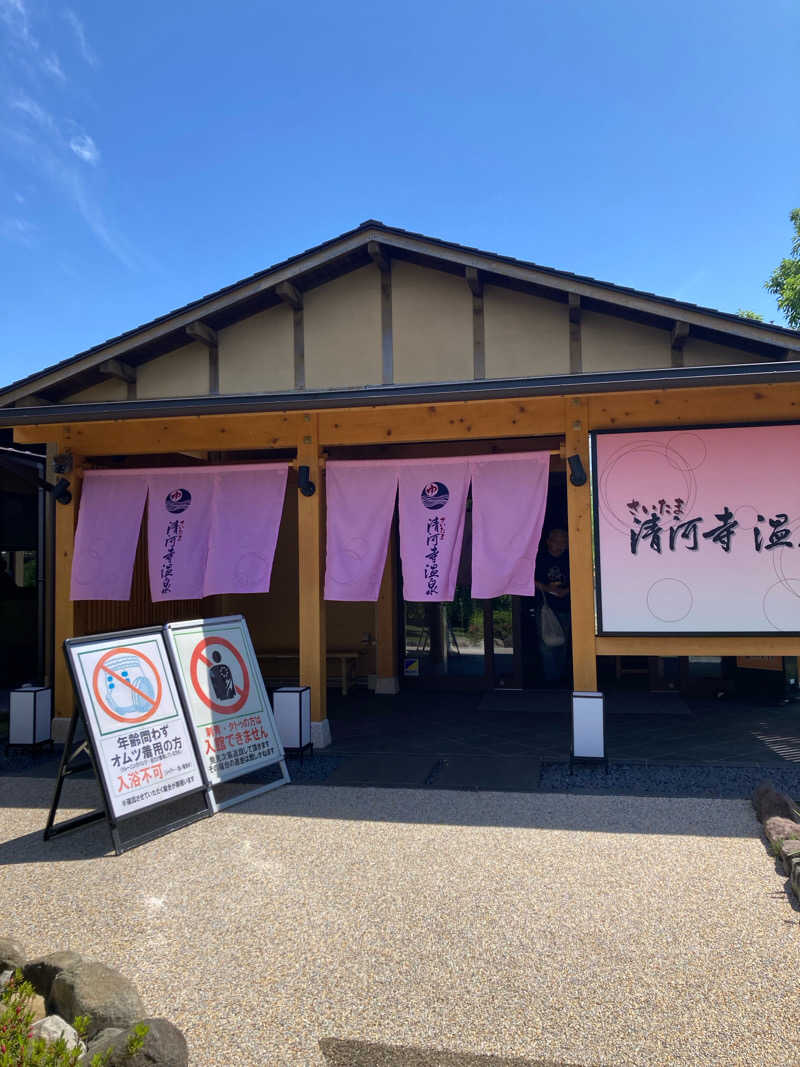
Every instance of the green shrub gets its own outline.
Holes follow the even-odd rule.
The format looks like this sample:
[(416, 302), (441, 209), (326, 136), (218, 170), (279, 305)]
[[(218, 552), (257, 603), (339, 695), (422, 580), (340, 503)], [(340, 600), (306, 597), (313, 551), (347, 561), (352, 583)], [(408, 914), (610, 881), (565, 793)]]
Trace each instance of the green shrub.
[[(24, 980), (19, 969), (0, 995), (0, 1067), (77, 1067), (82, 1054), (80, 1046), (69, 1051), (63, 1037), (48, 1045), (43, 1038), (35, 1038), (30, 1034), (34, 1014), (30, 1007), (36, 992), (31, 984)], [(130, 1055), (142, 1048), (149, 1026), (141, 1023), (135, 1026), (127, 1041), (126, 1052)], [(80, 1038), (84, 1040), (89, 1024), (89, 1017), (78, 1017), (72, 1023)], [(111, 1050), (93, 1057), (89, 1067), (104, 1067), (111, 1055)]]

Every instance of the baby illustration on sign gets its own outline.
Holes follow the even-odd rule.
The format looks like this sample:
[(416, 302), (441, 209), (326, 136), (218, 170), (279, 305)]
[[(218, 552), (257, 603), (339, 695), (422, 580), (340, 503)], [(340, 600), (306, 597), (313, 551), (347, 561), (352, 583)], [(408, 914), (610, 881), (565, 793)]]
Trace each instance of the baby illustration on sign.
[(221, 653), (216, 650), (211, 654), (215, 665), (209, 668), (210, 683), (217, 701), (234, 700), (237, 694), (232, 673), (229, 667), (221, 661)]

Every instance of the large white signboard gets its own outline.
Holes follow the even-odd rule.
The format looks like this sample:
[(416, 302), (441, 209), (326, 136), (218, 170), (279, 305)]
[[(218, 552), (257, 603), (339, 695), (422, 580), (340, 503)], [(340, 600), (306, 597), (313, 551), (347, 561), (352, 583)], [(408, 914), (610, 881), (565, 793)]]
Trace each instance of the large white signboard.
[(212, 785), (239, 777), (259, 768), (283, 761), (284, 754), (245, 620), (241, 615), (221, 618), (168, 624), (165, 630), (175, 666), (175, 673), (193, 724), (199, 749), (208, 780)]
[(593, 453), (599, 632), (610, 634), (800, 634), (800, 424), (595, 433)]
[(204, 787), (189, 729), (176, 690), (161, 628), (153, 630), (68, 640), (65, 645), (69, 664), (84, 711), (86, 726), (90, 734), (98, 766), (113, 816), (120, 818)]

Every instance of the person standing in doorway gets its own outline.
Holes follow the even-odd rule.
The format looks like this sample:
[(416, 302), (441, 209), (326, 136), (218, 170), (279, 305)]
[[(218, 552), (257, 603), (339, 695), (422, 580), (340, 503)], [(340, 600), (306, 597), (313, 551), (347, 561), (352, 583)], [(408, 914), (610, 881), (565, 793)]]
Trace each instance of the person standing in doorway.
[(569, 560), (568, 553), (568, 536), (566, 530), (557, 527), (550, 530), (546, 538), (544, 547), (538, 552), (535, 569), (535, 588), (555, 614), (566, 638), (562, 644), (555, 646), (545, 644), (539, 634), (539, 651), (544, 680), (551, 685), (562, 681), (566, 673), (570, 643), (571, 616)]

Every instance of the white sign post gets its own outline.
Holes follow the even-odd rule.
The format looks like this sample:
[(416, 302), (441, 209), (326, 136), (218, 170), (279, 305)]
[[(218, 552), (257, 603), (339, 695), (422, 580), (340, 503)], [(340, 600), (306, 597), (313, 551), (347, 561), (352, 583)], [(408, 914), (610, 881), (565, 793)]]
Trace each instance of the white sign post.
[[(177, 682), (194, 731), (197, 745), (210, 788), (212, 808), (216, 811), (289, 782), (282, 746), (245, 619), (238, 615), (166, 624), (165, 635)], [(222, 802), (215, 797), (213, 787), (273, 764), (279, 764), (280, 778)]]
[[(73, 750), (78, 712), (73, 715), (52, 806), (45, 831), (45, 838), (107, 816), (116, 853), (168, 830), (211, 814), (210, 800), (191, 733), (180, 702), (161, 627), (145, 629), (69, 639), (63, 645), (85, 725), (87, 738)], [(71, 762), (84, 751), (89, 755), (101, 787), (105, 810), (78, 817), (56, 827), (54, 821), (65, 776), (75, 770)], [(203, 809), (122, 842), (117, 826), (123, 820), (191, 793), (203, 793)]]

